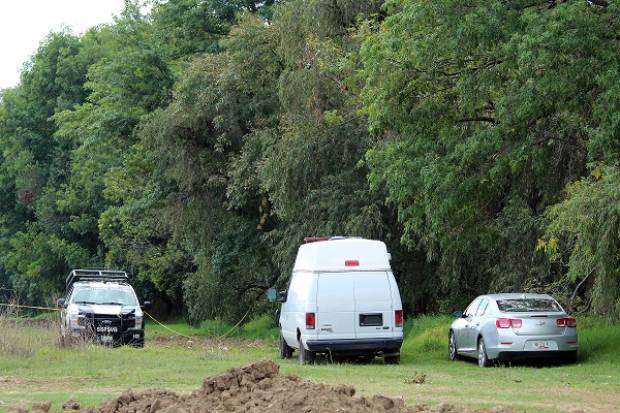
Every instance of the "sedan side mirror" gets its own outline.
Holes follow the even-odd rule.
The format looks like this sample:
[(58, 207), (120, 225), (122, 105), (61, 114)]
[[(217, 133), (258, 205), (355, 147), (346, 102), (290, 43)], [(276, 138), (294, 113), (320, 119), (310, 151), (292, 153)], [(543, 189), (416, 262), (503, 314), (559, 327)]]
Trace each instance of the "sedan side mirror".
[(142, 309), (145, 310), (150, 310), (151, 306), (151, 302), (149, 301), (144, 301), (142, 305), (141, 306)]
[(65, 306), (65, 299), (61, 298), (59, 299), (58, 299), (56, 303), (57, 305), (57, 307), (61, 308)]
[(464, 316), (464, 312), (462, 311), (455, 311), (455, 312), (451, 314), (456, 318), (463, 318)]

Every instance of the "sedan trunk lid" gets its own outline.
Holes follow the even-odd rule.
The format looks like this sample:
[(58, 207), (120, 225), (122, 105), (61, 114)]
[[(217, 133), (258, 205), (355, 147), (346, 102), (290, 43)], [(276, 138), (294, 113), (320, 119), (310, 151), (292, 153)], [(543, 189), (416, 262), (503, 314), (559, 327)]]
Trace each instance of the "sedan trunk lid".
[(557, 320), (567, 317), (565, 313), (531, 313), (526, 314), (518, 313), (512, 313), (505, 316), (515, 319), (519, 319), (523, 322), (520, 328), (514, 328), (513, 330), (516, 335), (523, 336), (541, 336), (560, 335), (564, 334), (566, 327), (562, 326), (558, 326)]

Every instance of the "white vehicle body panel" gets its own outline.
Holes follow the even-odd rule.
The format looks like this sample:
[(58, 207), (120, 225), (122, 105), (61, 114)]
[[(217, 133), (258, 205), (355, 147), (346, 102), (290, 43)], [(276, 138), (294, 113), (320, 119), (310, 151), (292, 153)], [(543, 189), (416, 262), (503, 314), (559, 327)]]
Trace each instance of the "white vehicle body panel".
[[(402, 304), (398, 288), (389, 264), (390, 257), (383, 242), (364, 239), (334, 239), (302, 245), (299, 249), (286, 297), (281, 309), (280, 322), (282, 335), (287, 344), (293, 348), (298, 348), (301, 341), (307, 350), (309, 342), (312, 346), (331, 349), (333, 345), (343, 352), (360, 346), (361, 342), (386, 340), (392, 342), (402, 341), (402, 326), (396, 327), (394, 319), (396, 310), (402, 310)], [(307, 329), (305, 323), (306, 313), (315, 313), (317, 326), (313, 329)], [(364, 325), (369, 319), (371, 325)]]

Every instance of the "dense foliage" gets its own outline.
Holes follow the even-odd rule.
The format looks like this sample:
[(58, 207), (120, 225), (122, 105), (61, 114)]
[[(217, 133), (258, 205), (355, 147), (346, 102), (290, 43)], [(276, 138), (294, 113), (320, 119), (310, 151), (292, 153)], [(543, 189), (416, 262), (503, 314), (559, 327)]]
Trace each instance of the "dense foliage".
[(481, 292), (519, 290), (553, 292), (574, 310), (591, 310), (612, 317), (620, 317), (620, 213), (619, 209), (620, 103), (619, 3), (601, 6), (584, 0), (469, 0), (290, 0), (286, 1), (170, 0), (152, 2), (148, 15), (132, 0), (113, 24), (97, 27), (80, 36), (65, 32), (49, 34), (24, 69), (19, 86), (0, 92), (0, 297), (31, 303), (51, 303), (62, 287), (63, 277), (71, 267), (103, 266), (128, 269), (144, 297), (156, 298), (162, 312), (184, 312), (193, 322), (213, 317), (234, 320), (249, 312), (271, 311), (262, 298), (266, 287), (285, 286), (298, 245), (306, 235), (346, 235), (382, 239), (388, 244), (408, 312), (452, 311)]

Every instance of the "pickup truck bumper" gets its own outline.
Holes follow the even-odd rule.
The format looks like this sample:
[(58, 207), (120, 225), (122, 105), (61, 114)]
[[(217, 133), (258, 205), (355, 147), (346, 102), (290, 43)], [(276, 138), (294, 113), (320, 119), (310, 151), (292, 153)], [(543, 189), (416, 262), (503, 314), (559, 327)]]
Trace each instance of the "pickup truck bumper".
[(308, 340), (305, 344), (308, 350), (316, 352), (354, 353), (358, 353), (362, 354), (366, 353), (399, 354), (403, 339), (401, 338), (382, 338), (378, 339), (354, 339), (332, 340)]
[(144, 329), (132, 328), (126, 330), (121, 333), (114, 333), (108, 334), (99, 332), (97, 333), (92, 333), (92, 330), (82, 329), (74, 329), (71, 330), (71, 336), (67, 339), (74, 341), (89, 341), (109, 346), (116, 347), (124, 345), (128, 345), (136, 347), (144, 347)]

